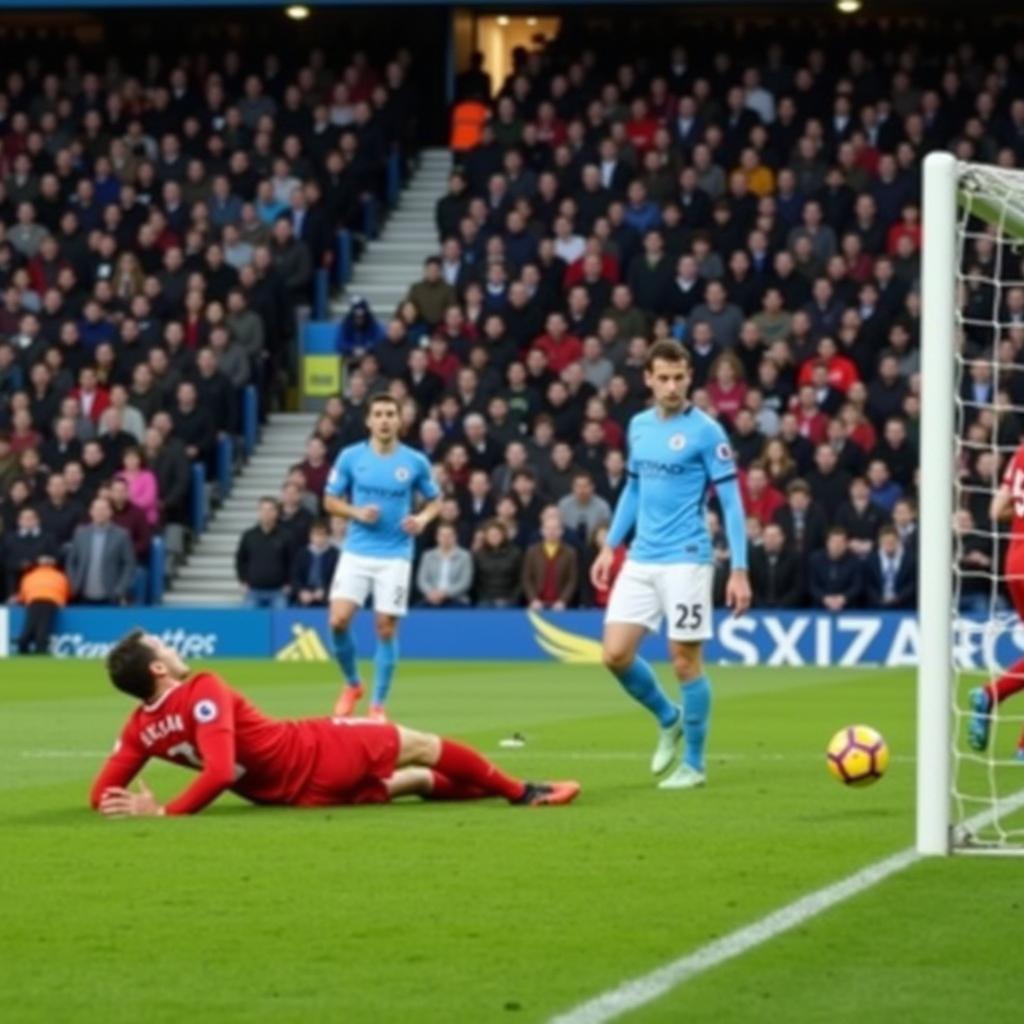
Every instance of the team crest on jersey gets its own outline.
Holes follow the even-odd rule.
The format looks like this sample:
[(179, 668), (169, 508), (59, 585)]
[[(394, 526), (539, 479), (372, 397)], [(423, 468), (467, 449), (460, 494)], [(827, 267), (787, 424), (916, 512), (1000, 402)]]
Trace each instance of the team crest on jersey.
[(218, 715), (218, 708), (214, 701), (209, 699), (205, 699), (198, 702), (195, 706), (193, 711), (195, 719), (201, 724), (206, 724), (214, 721)]
[(684, 434), (680, 433), (675, 433), (669, 437), (668, 444), (669, 448), (673, 451), (680, 451), (686, 446), (686, 438)]
[(403, 483), (407, 482), (409, 480), (410, 474), (409, 470), (405, 467), (398, 467), (395, 471), (395, 478), (398, 482)]
[(731, 461), (734, 457), (733, 452), (730, 445), (725, 442), (721, 442), (716, 449), (716, 456), (719, 460), (726, 461)]

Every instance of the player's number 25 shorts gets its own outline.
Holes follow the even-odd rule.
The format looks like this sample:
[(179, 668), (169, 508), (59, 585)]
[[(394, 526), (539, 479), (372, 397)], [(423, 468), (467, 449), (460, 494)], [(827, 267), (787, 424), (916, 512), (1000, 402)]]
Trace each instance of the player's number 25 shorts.
[(371, 594), (374, 611), (393, 616), (405, 616), (408, 608), (411, 571), (411, 562), (405, 559), (376, 558), (358, 555), (343, 551), (334, 575), (330, 591), (330, 600), (350, 600), (360, 609)]
[(663, 617), (667, 618), (669, 639), (685, 642), (708, 640), (713, 634), (712, 611), (713, 566), (704, 564), (670, 564), (638, 563), (627, 559), (614, 584), (604, 619), (609, 623), (626, 623), (642, 625), (651, 631), (658, 631)]

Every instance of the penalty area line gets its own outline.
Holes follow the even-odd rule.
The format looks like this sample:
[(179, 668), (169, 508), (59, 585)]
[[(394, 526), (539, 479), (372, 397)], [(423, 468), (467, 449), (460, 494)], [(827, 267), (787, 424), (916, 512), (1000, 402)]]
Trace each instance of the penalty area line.
[[(810, 893), (754, 922), (740, 928), (646, 974), (625, 982), (551, 1018), (548, 1024), (603, 1024), (651, 1003), (694, 978), (779, 936), (881, 883), (921, 860), (915, 848), (909, 848), (872, 864), (836, 882)], [(971, 831), (983, 828), (997, 818), (1024, 807), (1024, 789), (997, 805), (966, 820), (961, 824)]]

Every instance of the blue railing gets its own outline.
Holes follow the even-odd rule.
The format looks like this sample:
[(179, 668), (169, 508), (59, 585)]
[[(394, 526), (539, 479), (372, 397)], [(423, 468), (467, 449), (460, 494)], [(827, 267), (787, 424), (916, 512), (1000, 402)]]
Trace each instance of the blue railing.
[(162, 537), (157, 536), (152, 539), (149, 556), (149, 571), (148, 600), (150, 604), (157, 605), (162, 603), (165, 588), (166, 576), (166, 546)]
[(388, 208), (393, 208), (397, 203), (401, 190), (402, 183), (400, 155), (398, 151), (393, 151), (388, 158), (386, 172), (386, 195)]
[(191, 467), (190, 477), (191, 481), (189, 499), (189, 519), (191, 528), (195, 534), (199, 534), (205, 529), (207, 516), (206, 495), (206, 475), (204, 463), (194, 462)]
[(353, 263), (353, 248), (351, 232), (347, 229), (342, 229), (337, 232), (336, 239), (336, 282), (338, 286), (345, 287), (351, 278)]
[(379, 212), (377, 199), (371, 196), (366, 196), (362, 202), (362, 214), (363, 232), (366, 238), (373, 240), (377, 238), (379, 234)]
[(320, 268), (315, 271), (313, 282), (313, 292), (311, 314), (314, 319), (322, 319), (327, 315), (329, 292), (329, 276), (326, 268)]
[(258, 441), (259, 427), (259, 410), (258, 393), (256, 387), (249, 384), (243, 391), (242, 400), (242, 426), (241, 430), (243, 454), (246, 459), (250, 457)]
[(230, 436), (223, 436), (218, 438), (216, 450), (216, 474), (221, 500), (229, 496), (232, 488), (233, 476), (234, 442)]

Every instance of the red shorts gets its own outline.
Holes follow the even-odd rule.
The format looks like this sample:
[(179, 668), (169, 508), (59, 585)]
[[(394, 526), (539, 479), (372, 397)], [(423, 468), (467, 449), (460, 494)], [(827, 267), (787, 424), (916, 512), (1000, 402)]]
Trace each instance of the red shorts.
[(357, 719), (334, 718), (325, 720), (320, 731), (318, 755), (312, 775), (293, 803), (297, 806), (345, 805), (388, 802), (390, 798), (384, 782), (396, 769), (400, 743), (398, 728), (391, 723)]

